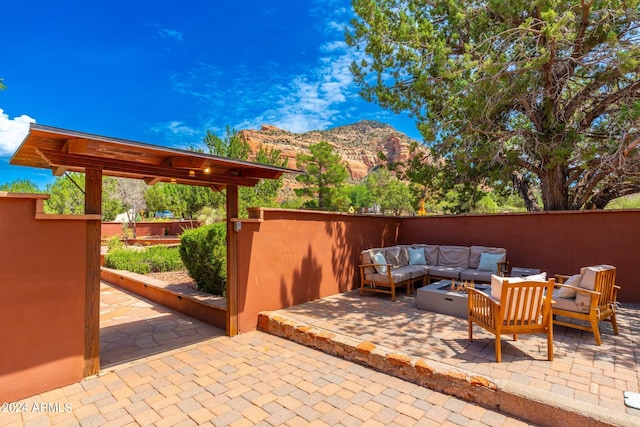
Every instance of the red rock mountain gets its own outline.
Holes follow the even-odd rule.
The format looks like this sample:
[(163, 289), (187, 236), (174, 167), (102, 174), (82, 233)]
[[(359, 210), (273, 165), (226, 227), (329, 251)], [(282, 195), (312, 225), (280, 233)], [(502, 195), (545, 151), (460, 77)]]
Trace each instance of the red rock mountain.
[(352, 179), (356, 181), (365, 177), (374, 167), (383, 163), (378, 156), (380, 152), (391, 162), (405, 162), (409, 159), (410, 151), (410, 145), (415, 141), (387, 124), (365, 120), (353, 124), (322, 131), (313, 131), (297, 134), (269, 125), (263, 125), (260, 130), (243, 130), (238, 132), (240, 136), (245, 138), (250, 145), (252, 154), (256, 154), (261, 144), (266, 148), (281, 150), (282, 156), (288, 159), (287, 167), (296, 169), (296, 154), (301, 153), (309, 154), (309, 145), (325, 141), (332, 145), (335, 151), (341, 155), (346, 164)]

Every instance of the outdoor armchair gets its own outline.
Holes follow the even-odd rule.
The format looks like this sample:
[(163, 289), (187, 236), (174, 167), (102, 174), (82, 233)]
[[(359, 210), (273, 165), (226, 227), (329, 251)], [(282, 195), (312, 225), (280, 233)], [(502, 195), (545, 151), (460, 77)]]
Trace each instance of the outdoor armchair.
[(601, 337), (599, 327), (599, 321), (607, 321), (611, 322), (614, 334), (618, 336), (618, 330), (616, 318), (617, 298), (617, 293), (620, 287), (615, 284), (616, 268), (610, 265), (599, 265), (582, 268), (580, 273), (572, 276), (556, 275), (557, 288), (552, 296), (555, 302), (553, 310), (554, 324), (591, 332), (594, 336), (596, 345), (601, 345)]
[(536, 281), (519, 278), (504, 278), (493, 275), (491, 284), (492, 288), (491, 292), (492, 296), (473, 288), (468, 288), (468, 326), (469, 340), (473, 342), (473, 323), (496, 335), (495, 344), (496, 361), (501, 363), (501, 334), (513, 335), (514, 342), (519, 334), (534, 334), (543, 333), (547, 335), (547, 342), (548, 360), (553, 360), (553, 329), (551, 311), (552, 301), (550, 297), (553, 291), (555, 279), (551, 279), (547, 281)]

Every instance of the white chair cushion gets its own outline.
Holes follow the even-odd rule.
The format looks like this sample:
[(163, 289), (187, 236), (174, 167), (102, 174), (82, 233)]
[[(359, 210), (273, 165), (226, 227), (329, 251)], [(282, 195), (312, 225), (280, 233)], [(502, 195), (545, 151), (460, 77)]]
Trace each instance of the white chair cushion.
[[(593, 290), (595, 289), (595, 280), (597, 272), (611, 269), (616, 268), (610, 265), (597, 265), (595, 266), (585, 267), (581, 269), (581, 275), (582, 277), (578, 286), (579, 287), (584, 289)], [(580, 307), (588, 311), (591, 301), (591, 295), (587, 294), (582, 294), (578, 292), (576, 296), (575, 303)]]

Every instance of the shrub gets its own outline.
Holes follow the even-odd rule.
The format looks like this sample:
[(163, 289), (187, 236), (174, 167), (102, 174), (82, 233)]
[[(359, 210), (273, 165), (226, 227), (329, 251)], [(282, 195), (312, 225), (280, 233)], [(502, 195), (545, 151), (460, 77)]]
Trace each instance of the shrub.
[(130, 271), (137, 273), (144, 274), (151, 272), (161, 272), (181, 270), (184, 267), (179, 254), (179, 249), (170, 247), (160, 246), (153, 246), (142, 250), (134, 250), (122, 248), (118, 248), (108, 251), (105, 257), (105, 267)]
[(120, 249), (125, 247), (125, 244), (121, 241), (120, 236), (116, 235), (115, 235), (110, 238), (109, 238), (107, 242), (109, 252), (110, 251), (116, 249)]
[(181, 236), (180, 255), (184, 264), (190, 275), (194, 280), (198, 288), (212, 294), (224, 296), (226, 288), (226, 223), (222, 222), (185, 231)]

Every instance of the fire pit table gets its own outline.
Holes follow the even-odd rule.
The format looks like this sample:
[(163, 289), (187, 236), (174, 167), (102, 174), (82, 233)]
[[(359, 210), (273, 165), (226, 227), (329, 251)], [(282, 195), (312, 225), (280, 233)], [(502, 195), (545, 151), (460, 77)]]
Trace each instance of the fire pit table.
[[(443, 314), (466, 318), (468, 315), (468, 298), (467, 293), (464, 289), (452, 290), (452, 280), (441, 280), (420, 288), (416, 289), (416, 304), (418, 308)], [(482, 284), (474, 284), (475, 288), (487, 293), (490, 293), (490, 286)], [(463, 284), (459, 281), (455, 281), (456, 284)]]

